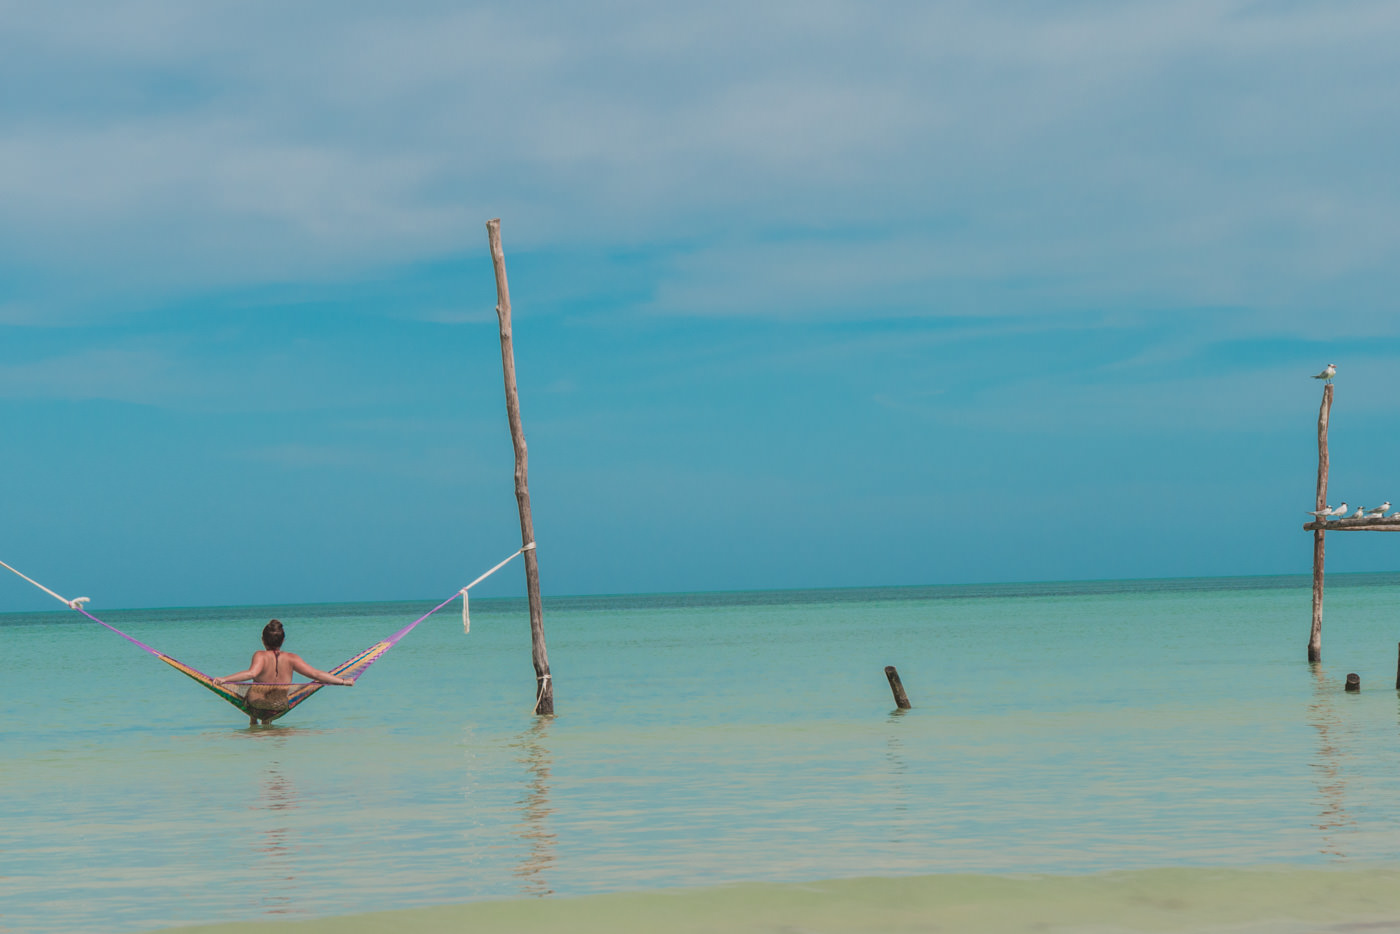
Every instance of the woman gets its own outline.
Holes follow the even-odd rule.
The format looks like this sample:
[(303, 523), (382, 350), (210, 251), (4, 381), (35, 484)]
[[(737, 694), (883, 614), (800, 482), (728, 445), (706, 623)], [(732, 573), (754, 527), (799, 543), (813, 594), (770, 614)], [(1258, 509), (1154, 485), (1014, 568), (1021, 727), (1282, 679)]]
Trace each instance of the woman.
[(250, 726), (257, 725), (260, 718), (265, 725), (287, 710), (288, 686), (294, 673), (299, 673), (315, 681), (331, 685), (352, 686), (352, 681), (315, 669), (294, 653), (280, 651), (286, 635), (280, 620), (272, 619), (264, 629), (261, 638), (266, 649), (254, 653), (248, 670), (213, 680), (218, 684), (252, 679), (258, 683), (250, 687), (245, 699), (250, 708)]

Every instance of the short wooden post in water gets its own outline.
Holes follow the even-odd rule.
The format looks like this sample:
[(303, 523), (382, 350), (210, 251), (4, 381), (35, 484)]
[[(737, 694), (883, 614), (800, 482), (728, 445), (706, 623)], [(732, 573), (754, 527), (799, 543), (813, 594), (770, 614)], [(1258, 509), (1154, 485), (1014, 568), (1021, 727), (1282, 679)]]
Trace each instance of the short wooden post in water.
[(885, 673), (889, 682), (898, 709), (910, 709), (911, 705), (895, 667), (891, 665), (885, 667)]
[(515, 489), (519, 510), (532, 642), (532, 660), (536, 675), (536, 699), (535, 714), (554, 715), (554, 695), (547, 654), (542, 618), (537, 552), (535, 547), (527, 477), (527, 451), (520, 412), (513, 354), (510, 299), (498, 218), (486, 223), (495, 274), (498, 299), (497, 310), (502, 355), (506, 403), (515, 456)]
[(1345, 691), (1350, 692), (1360, 692), (1360, 682), (1359, 675), (1355, 673), (1350, 673), (1346, 676), (1345, 687)]
[[(1308, 651), (1308, 660), (1313, 663), (1321, 661), (1320, 647), (1323, 599), (1324, 557), (1324, 531), (1319, 527), (1314, 530), (1313, 578), (1312, 605), (1312, 620)], [(1318, 422), (1318, 443), (1319, 453), (1315, 510), (1323, 510), (1326, 506), (1329, 462), (1328, 455), (1328, 425), (1333, 397), (1333, 385), (1329, 382), (1324, 387)], [(1319, 516), (1319, 524), (1326, 520)]]
[(1397, 691), (1400, 691), (1400, 655), (1398, 655), (1397, 666), (1397, 672), (1396, 687)]

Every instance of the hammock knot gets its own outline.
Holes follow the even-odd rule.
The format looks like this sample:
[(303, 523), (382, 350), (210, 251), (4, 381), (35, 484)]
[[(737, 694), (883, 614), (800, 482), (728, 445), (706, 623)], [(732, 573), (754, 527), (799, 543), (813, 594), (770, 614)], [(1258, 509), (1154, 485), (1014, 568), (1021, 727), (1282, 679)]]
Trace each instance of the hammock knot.
[(82, 604), (90, 602), (90, 598), (86, 597), (80, 597), (67, 601), (66, 601), (71, 610), (80, 610)]
[(536, 543), (532, 541), (521, 548), (521, 552), (530, 551), (536, 549)]
[(541, 675), (537, 675), (537, 681), (539, 688), (532, 714), (538, 714), (538, 710), (549, 683), (551, 680), (550, 672), (546, 672)]

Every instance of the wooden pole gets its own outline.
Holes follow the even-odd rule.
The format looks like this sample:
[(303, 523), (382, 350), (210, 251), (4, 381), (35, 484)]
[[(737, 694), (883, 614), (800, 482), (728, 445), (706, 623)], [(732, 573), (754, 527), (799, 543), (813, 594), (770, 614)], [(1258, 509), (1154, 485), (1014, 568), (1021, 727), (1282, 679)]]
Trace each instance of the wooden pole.
[(519, 510), (528, 599), (532, 645), (532, 659), (536, 677), (536, 715), (554, 715), (554, 695), (547, 654), (543, 625), (539, 581), (537, 550), (534, 546), (534, 536), (528, 487), (527, 452), (519, 405), (512, 341), (511, 310), (504, 257), (500, 235), (500, 219), (492, 219), (486, 223), (497, 288), (497, 306), (507, 411), (515, 454), (515, 491)]
[(910, 709), (911, 705), (895, 667), (886, 665), (885, 672), (889, 683), (898, 709)]
[[(1323, 600), (1324, 558), (1324, 531), (1320, 528), (1314, 528), (1312, 620), (1307, 659), (1312, 663), (1321, 662), (1321, 631)], [(1319, 452), (1315, 510), (1321, 510), (1326, 507), (1329, 465), (1328, 444), (1328, 426), (1333, 398), (1333, 386), (1330, 382), (1325, 385), (1318, 420), (1318, 446)]]

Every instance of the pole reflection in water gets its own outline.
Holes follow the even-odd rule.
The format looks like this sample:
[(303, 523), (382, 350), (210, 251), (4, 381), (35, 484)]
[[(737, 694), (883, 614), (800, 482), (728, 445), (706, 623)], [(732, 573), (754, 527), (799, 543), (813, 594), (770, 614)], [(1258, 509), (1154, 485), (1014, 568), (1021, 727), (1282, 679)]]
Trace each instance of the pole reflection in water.
[(522, 881), (522, 892), (527, 895), (542, 896), (553, 894), (546, 877), (556, 860), (556, 835), (548, 829), (548, 819), (554, 812), (549, 799), (552, 758), (545, 743), (554, 718), (540, 716), (531, 727), (523, 732), (512, 747), (520, 751), (516, 761), (523, 765), (529, 778), (519, 802), (522, 820), (518, 825), (520, 838), (526, 849), (525, 856), (513, 874)]
[[(291, 896), (296, 878), (293, 871), (295, 854), (290, 826), (290, 812), (299, 806), (295, 787), (283, 773), (279, 762), (271, 757), (253, 807), (261, 841), (254, 862), (258, 868), (262, 910), (268, 914), (285, 914), (292, 911)], [(281, 746), (287, 739), (269, 731), (261, 737)]]
[(1337, 701), (1342, 685), (1330, 682), (1322, 665), (1314, 664), (1313, 671), (1315, 680), (1313, 701), (1309, 705), (1310, 721), (1318, 736), (1318, 754), (1310, 764), (1320, 796), (1320, 810), (1317, 828), (1322, 835), (1320, 852), (1331, 856), (1346, 857), (1336, 834), (1344, 828), (1353, 826), (1356, 822), (1347, 813), (1345, 805), (1346, 780), (1343, 768), (1346, 753), (1342, 746), (1345, 729), (1337, 711)]
[(888, 717), (890, 728), (885, 756), (889, 765), (889, 772), (891, 780), (892, 822), (890, 843), (904, 843), (907, 838), (906, 830), (909, 807), (908, 774), (909, 770), (902, 737), (897, 734), (908, 711), (896, 708)]

